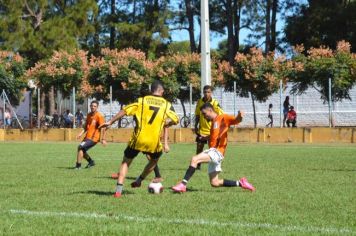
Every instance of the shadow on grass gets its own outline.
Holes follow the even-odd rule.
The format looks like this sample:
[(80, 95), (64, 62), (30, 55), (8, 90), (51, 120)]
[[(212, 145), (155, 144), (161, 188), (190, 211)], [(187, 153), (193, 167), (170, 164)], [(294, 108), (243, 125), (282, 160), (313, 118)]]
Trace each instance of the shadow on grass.
[[(100, 177), (95, 177), (93, 178), (102, 179), (110, 179), (115, 181), (116, 180), (118, 179), (114, 178), (113, 178), (109, 176), (102, 176)], [(136, 177), (127, 176), (125, 179), (134, 180), (136, 180)]]
[(338, 172), (356, 172), (356, 169), (310, 169), (308, 170), (317, 171), (323, 171)]
[[(76, 168), (74, 167), (56, 167), (58, 169), (62, 169), (73, 170)], [(84, 168), (83, 167), (83, 169), (84, 169)]]
[[(100, 196), (111, 196), (109, 197), (113, 196), (114, 192), (112, 191), (107, 191), (91, 190), (87, 190), (89, 191), (78, 192), (76, 193), (85, 194), (90, 194)], [(132, 191), (128, 191), (124, 190), (123, 193), (123, 195), (127, 195), (134, 194)]]

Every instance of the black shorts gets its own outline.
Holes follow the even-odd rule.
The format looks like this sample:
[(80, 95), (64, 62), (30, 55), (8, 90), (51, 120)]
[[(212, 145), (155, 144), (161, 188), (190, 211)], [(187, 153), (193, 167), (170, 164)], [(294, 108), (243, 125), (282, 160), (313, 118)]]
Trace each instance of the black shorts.
[(197, 135), (196, 140), (197, 143), (203, 144), (207, 144), (208, 142), (207, 141), (209, 140), (203, 140), (199, 139), (203, 136), (199, 135)]
[[(141, 151), (133, 149), (132, 148), (128, 146), (125, 150), (124, 153), (125, 157), (131, 159), (135, 158), (138, 154), (140, 152), (141, 152)], [(162, 154), (162, 150), (161, 152), (152, 153), (148, 152), (143, 152), (141, 153), (148, 155), (153, 159), (159, 159)]]
[(95, 146), (97, 143), (89, 139), (84, 139), (80, 144), (78, 147), (78, 149), (83, 151), (85, 153), (91, 148)]

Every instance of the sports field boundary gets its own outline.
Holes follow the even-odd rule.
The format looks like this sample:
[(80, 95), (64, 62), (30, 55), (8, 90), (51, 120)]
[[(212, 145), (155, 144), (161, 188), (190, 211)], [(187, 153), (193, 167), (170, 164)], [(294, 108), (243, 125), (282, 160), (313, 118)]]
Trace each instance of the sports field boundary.
[[(337, 128), (321, 127), (314, 127), (310, 128), (231, 128), (229, 131), (229, 142), (252, 143), (311, 143), (315, 144), (322, 143), (356, 143), (356, 127), (341, 127)], [(9, 129), (0, 129), (0, 141), (30, 141), (34, 142), (41, 141), (53, 141), (57, 142), (66, 141), (76, 141), (76, 136), (82, 130), (78, 129), (37, 129), (31, 130)], [(185, 128), (171, 128), (169, 131), (169, 143), (195, 143), (195, 134), (193, 129)], [(127, 143), (131, 136), (134, 129), (131, 128), (126, 128), (124, 129), (109, 129), (106, 136), (108, 142), (118, 142)]]
[(327, 227), (309, 226), (287, 225), (281, 225), (266, 223), (242, 222), (222, 222), (203, 219), (182, 219), (176, 218), (170, 219), (154, 217), (149, 217), (133, 216), (121, 214), (110, 215), (108, 214), (90, 213), (68, 212), (37, 211), (33, 211), (22, 209), (13, 209), (4, 212), (16, 215), (27, 215), (41, 217), (52, 217), (75, 218), (102, 219), (106, 219), (123, 222), (122, 220), (133, 222), (142, 223), (153, 223), (157, 222), (169, 224), (183, 224), (187, 225), (210, 226), (224, 226), (238, 228), (263, 229), (270, 230), (277, 230), (283, 232), (317, 233), (338, 234), (354, 234), (355, 232), (351, 229), (345, 228)]

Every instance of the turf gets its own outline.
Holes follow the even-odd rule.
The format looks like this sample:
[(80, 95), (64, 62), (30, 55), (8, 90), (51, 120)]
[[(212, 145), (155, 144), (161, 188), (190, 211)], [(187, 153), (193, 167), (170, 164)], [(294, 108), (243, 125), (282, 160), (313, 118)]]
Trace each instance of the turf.
[(99, 145), (90, 151), (97, 164), (94, 168), (77, 171), (72, 169), (75, 161), (76, 143), (0, 143), (0, 235), (194, 235), (356, 235), (356, 145), (292, 145), (229, 144), (221, 176), (230, 179), (235, 179), (245, 176), (258, 189), (253, 193), (237, 188), (213, 188), (209, 185), (206, 165), (194, 175), (189, 183), (189, 192), (182, 194), (174, 194), (168, 189), (182, 178), (189, 164), (190, 157), (195, 151), (195, 146), (191, 144), (171, 145), (171, 152), (163, 156), (159, 163), (164, 180), (165, 191), (159, 195), (148, 194), (147, 187), (149, 180), (145, 181), (140, 189), (130, 189), (129, 184), (140, 173), (147, 161), (141, 153), (131, 166), (125, 185), (125, 191), (122, 199), (115, 199), (111, 196), (115, 188), (115, 182), (109, 178), (110, 174), (116, 171), (121, 160), (125, 144), (110, 144), (105, 148)]

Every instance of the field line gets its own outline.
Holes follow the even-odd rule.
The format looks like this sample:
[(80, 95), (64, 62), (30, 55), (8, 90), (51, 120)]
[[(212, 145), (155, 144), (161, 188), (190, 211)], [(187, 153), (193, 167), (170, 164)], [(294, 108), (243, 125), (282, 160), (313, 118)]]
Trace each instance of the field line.
[(33, 211), (15, 209), (11, 209), (9, 212), (13, 214), (24, 215), (28, 215), (42, 217), (53, 217), (76, 218), (108, 219), (120, 221), (124, 220), (129, 221), (143, 223), (154, 223), (156, 222), (172, 224), (200, 225), (215, 226), (226, 226), (240, 228), (265, 229), (269, 229), (281, 231), (286, 232), (300, 232), (304, 233), (313, 232), (337, 234), (343, 234), (348, 233), (353, 234), (352, 229), (343, 228), (325, 227), (307, 226), (285, 225), (279, 225), (267, 223), (258, 223), (236, 222), (221, 222), (203, 219), (188, 219), (170, 218), (170, 219), (154, 217), (146, 216), (148, 217), (133, 216), (118, 214), (112, 215), (106, 214), (90, 213), (68, 212)]

